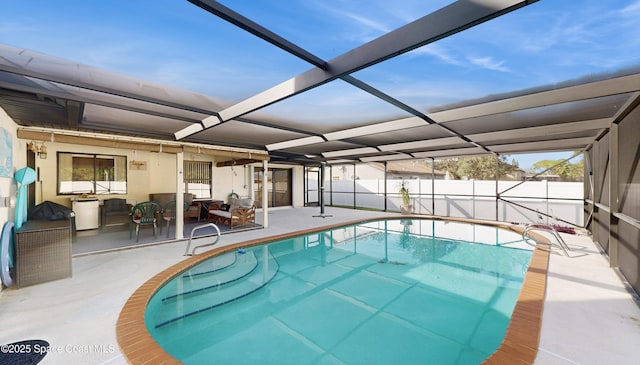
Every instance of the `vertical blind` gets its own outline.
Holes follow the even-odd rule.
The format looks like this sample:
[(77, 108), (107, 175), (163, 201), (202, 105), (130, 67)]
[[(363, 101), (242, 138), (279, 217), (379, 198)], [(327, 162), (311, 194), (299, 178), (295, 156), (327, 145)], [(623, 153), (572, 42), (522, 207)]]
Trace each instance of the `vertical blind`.
[(211, 173), (212, 163), (204, 161), (184, 161), (184, 180), (186, 183), (205, 184), (211, 184)]
[(195, 198), (202, 198), (206, 199), (211, 198), (212, 194), (211, 190), (212, 172), (212, 162), (202, 161), (184, 161), (184, 174), (185, 192), (190, 193), (195, 195)]

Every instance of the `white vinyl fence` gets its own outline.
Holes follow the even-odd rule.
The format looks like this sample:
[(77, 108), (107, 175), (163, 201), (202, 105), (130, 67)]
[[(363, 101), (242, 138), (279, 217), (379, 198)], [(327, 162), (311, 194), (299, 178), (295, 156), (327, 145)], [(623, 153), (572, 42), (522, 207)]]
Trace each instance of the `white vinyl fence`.
[[(525, 182), (513, 181), (499, 181), (496, 188), (496, 181), (458, 180), (432, 180), (416, 179), (404, 180), (412, 199), (413, 212), (419, 214), (432, 214), (446, 216), (493, 220), (521, 223), (539, 222), (564, 224), (568, 223), (578, 226), (583, 226), (583, 182), (560, 182), (538, 181)], [(385, 180), (354, 180), (333, 180), (325, 182), (325, 205), (385, 210)], [(399, 211), (401, 203), (400, 190), (401, 180), (387, 180), (386, 209), (390, 211)], [(496, 196), (500, 197), (496, 205)]]

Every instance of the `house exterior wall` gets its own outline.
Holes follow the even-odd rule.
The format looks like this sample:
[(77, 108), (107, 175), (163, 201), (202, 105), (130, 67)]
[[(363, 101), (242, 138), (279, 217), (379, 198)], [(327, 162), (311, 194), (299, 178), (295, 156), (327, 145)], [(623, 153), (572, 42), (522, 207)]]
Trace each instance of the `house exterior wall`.
[[(98, 195), (100, 201), (106, 198), (117, 197), (124, 198), (132, 202), (141, 202), (149, 199), (149, 194), (162, 193), (172, 193), (176, 191), (176, 155), (169, 153), (160, 153), (154, 152), (79, 145), (60, 143), (46, 143), (48, 155), (47, 159), (36, 158), (36, 167), (40, 168), (42, 185), (42, 190), (39, 186), (36, 190), (36, 204), (46, 200), (52, 201), (70, 207), (69, 199), (76, 195), (57, 195), (57, 165), (56, 152), (71, 152), (126, 156), (128, 164), (132, 161), (144, 162), (146, 167), (140, 170), (127, 168), (127, 194)], [(242, 196), (249, 196), (249, 186), (252, 181), (248, 166), (234, 166), (235, 175), (230, 167), (215, 167), (216, 161), (214, 156), (188, 153), (184, 155), (184, 160), (201, 161), (210, 161), (213, 165), (212, 177), (213, 181), (213, 193), (212, 198), (226, 201), (229, 193), (233, 191)], [(24, 140), (18, 140), (23, 145), (29, 142)], [(26, 155), (26, 146), (21, 153)]]
[(292, 201), (294, 207), (302, 207), (304, 204), (304, 167), (300, 166), (290, 166), (293, 170), (293, 174), (292, 179), (293, 179), (292, 186), (293, 191), (292, 192)]
[[(134, 177), (137, 179), (148, 179), (148, 191), (144, 199), (148, 199), (148, 193), (173, 193), (177, 191), (177, 181), (176, 176), (177, 172), (176, 159), (176, 154), (160, 153), (153, 153), (144, 151), (147, 153), (142, 154), (143, 158), (145, 156), (149, 159), (147, 164), (148, 170), (148, 174), (136, 174), (141, 172), (129, 169), (128, 174), (134, 173)], [(130, 187), (134, 188), (133, 193), (138, 194), (137, 187)]]
[[(300, 207), (304, 206), (304, 168), (303, 166), (284, 164), (268, 164), (268, 168), (288, 169), (292, 169), (292, 187), (291, 185), (292, 193), (292, 207)], [(256, 164), (252, 167), (257, 171), (262, 168), (262, 164)], [(261, 197), (256, 197), (256, 199), (261, 199)], [(253, 176), (250, 180), (253, 181)], [(255, 189), (253, 186), (250, 188)]]
[[(131, 204), (149, 200), (149, 195), (159, 193), (174, 193), (177, 189), (177, 159), (175, 154), (153, 152), (147, 151), (52, 142), (44, 142), (47, 149), (47, 159), (35, 158), (35, 167), (39, 172), (40, 179), (35, 182), (36, 188), (35, 204), (51, 201), (71, 208), (71, 199), (78, 195), (57, 195), (57, 152), (66, 152), (127, 156), (127, 194), (98, 194), (99, 200), (115, 197), (127, 199)], [(212, 198), (226, 201), (229, 193), (233, 191), (244, 197), (252, 195), (253, 177), (251, 173), (252, 166), (216, 167), (216, 156), (205, 154), (184, 153), (183, 160), (208, 161), (212, 162)], [(13, 172), (26, 166), (27, 146), (30, 140), (18, 139), (17, 134), (18, 125), (0, 108), (0, 127), (6, 130), (12, 141)], [(0, 197), (11, 196), (15, 198), (17, 188), (12, 176), (0, 178)], [(301, 197), (294, 196), (294, 203), (301, 205), (302, 198), (302, 173), (293, 174), (299, 177), (293, 181), (296, 191)], [(14, 209), (10, 207), (0, 207), (0, 222), (3, 223), (14, 218)], [(131, 161), (140, 162), (139, 168), (131, 168)], [(289, 166), (295, 170), (302, 168)]]
[(236, 193), (240, 197), (250, 197), (253, 177), (250, 172), (250, 168), (248, 165), (234, 166), (233, 168), (229, 166), (221, 167), (216, 167), (214, 162), (213, 175), (213, 199), (220, 200), (227, 202), (228, 200), (228, 195), (232, 192)]
[[(5, 135), (11, 142), (12, 147), (11, 152), (12, 168), (8, 171), (11, 176), (0, 176), (0, 199), (4, 203), (0, 205), (0, 231), (6, 222), (14, 220), (15, 214), (14, 203), (10, 204), (6, 204), (8, 200), (15, 202), (15, 198), (17, 193), (17, 185), (13, 178), (14, 171), (26, 166), (26, 143), (17, 139), (17, 126), (1, 107), (0, 110), (0, 131), (3, 140)], [(0, 159), (7, 160), (4, 150)], [(0, 293), (3, 289), (3, 285), (0, 285)], [(0, 141), (0, 143), (5, 143), (5, 141)]]
[[(0, 110), (0, 128), (4, 129), (12, 144), (12, 171), (11, 176), (0, 176), (0, 198), (11, 197), (15, 199), (17, 188), (15, 181), (13, 179), (13, 174), (17, 170), (26, 166), (26, 143), (25, 143), (17, 138), (17, 126), (1, 107)], [(4, 225), (8, 221), (14, 219), (14, 208), (7, 206), (0, 206), (0, 224)], [(0, 156), (1, 159), (6, 159), (8, 156)]]
[[(40, 181), (36, 181), (36, 204), (46, 201), (51, 201), (66, 206), (71, 207), (70, 199), (77, 195), (58, 195), (57, 188), (57, 171), (58, 167), (57, 152), (69, 152), (123, 156), (127, 156), (127, 194), (101, 194), (96, 196), (101, 200), (115, 197), (127, 199), (131, 203), (141, 202), (149, 200), (149, 194), (156, 193), (170, 193), (176, 191), (176, 165), (176, 154), (171, 154), (93, 146), (89, 146), (61, 143), (45, 142), (48, 154), (46, 159), (36, 158), (36, 166), (40, 171)], [(131, 169), (130, 161), (145, 162), (144, 167)], [(29, 142), (22, 139), (21, 143), (25, 144)]]

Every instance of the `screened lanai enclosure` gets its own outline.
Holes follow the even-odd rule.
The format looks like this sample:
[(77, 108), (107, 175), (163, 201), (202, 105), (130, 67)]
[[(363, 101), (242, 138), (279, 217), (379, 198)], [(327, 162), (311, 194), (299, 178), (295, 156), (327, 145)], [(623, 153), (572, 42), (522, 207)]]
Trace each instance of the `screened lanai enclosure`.
[(493, 179), (454, 178), (447, 172), (436, 171), (434, 162), (421, 160), (408, 161), (391, 161), (382, 163), (338, 164), (324, 167), (324, 181), (320, 181), (320, 167), (307, 167), (305, 173), (306, 205), (319, 205), (321, 187), (324, 192), (324, 204), (348, 208), (403, 212), (402, 187), (407, 190), (410, 207), (409, 213), (512, 222), (520, 224), (541, 223), (573, 227), (583, 227), (584, 218), (583, 209), (583, 181), (563, 181), (557, 176), (542, 173), (528, 177), (516, 170), (513, 174), (495, 175)]
[[(179, 30), (150, 52), (154, 61), (137, 68), (138, 72), (166, 59), (179, 59), (187, 65), (206, 60), (204, 67), (179, 67), (182, 73), (157, 72), (164, 77), (148, 81), (154, 75), (132, 76), (64, 58), (73, 56), (48, 55), (21, 45), (0, 44), (0, 106), (16, 126), (16, 138), (54, 144), (55, 136), (91, 136), (98, 132), (117, 138), (144, 138), (159, 141), (160, 152), (182, 153), (189, 144), (253, 150), (262, 154), (225, 155), (217, 163), (250, 164), (259, 172), (268, 153), (269, 168), (303, 166), (304, 188), (294, 192), (304, 196), (304, 203), (393, 211), (402, 211), (401, 186), (407, 187), (412, 213), (476, 218), (523, 223), (543, 221), (587, 228), (606, 252), (612, 267), (618, 267), (636, 291), (640, 291), (640, 108), (640, 60), (628, 63), (603, 62), (614, 55), (594, 54), (592, 62), (603, 66), (576, 75), (573, 67), (563, 68), (563, 78), (541, 77), (547, 70), (532, 71), (532, 67), (565, 60), (570, 54), (526, 53), (507, 67), (491, 58), (524, 42), (535, 48), (538, 35), (555, 26), (552, 17), (543, 16), (555, 6), (554, 1), (490, 0), (423, 2), (422, 9), (401, 17), (386, 8), (379, 17), (390, 21), (354, 41), (353, 29), (329, 26), (346, 18), (350, 26), (363, 20), (332, 8), (312, 19), (288, 13), (280, 2), (265, 3), (259, 12), (250, 3), (191, 0), (160, 4), (165, 18), (148, 16), (151, 9), (131, 3), (130, 19), (146, 19), (152, 35), (169, 26)], [(482, 156), (499, 160), (503, 155), (575, 150), (585, 163), (582, 181), (564, 181), (499, 173), (484, 178), (452, 177), (435, 165), (443, 159)], [(304, 46), (332, 31), (342, 31), (345, 38), (327, 36), (314, 50)], [(567, 2), (575, 11), (568, 10), (563, 18), (580, 19), (581, 2)], [(246, 70), (225, 74), (232, 63), (252, 66)], [(74, 37), (54, 33), (48, 44)], [(319, 22), (307, 32), (296, 21)], [(578, 39), (571, 49), (591, 49)], [(521, 23), (527, 28), (518, 34), (509, 30)], [(470, 51), (485, 52), (491, 56), (473, 58)], [(277, 65), (286, 65), (285, 71), (273, 71)], [(410, 169), (400, 168), (408, 161), (415, 165)], [(129, 55), (141, 56), (144, 46)], [(468, 50), (468, 57), (452, 56)], [(237, 87), (247, 79), (254, 84)], [(622, 44), (626, 53), (634, 46)], [(405, 3), (386, 2), (389, 7)], [(37, 36), (49, 37), (47, 30)], [(205, 85), (194, 86), (202, 78)], [(267, 17), (265, 12), (282, 16)]]
[(586, 152), (591, 165), (585, 171), (585, 224), (593, 236), (593, 240), (599, 243), (609, 256), (610, 266), (619, 268), (638, 294), (640, 290), (640, 170), (638, 165), (640, 161), (640, 109), (636, 106), (629, 114), (616, 123), (600, 136)]

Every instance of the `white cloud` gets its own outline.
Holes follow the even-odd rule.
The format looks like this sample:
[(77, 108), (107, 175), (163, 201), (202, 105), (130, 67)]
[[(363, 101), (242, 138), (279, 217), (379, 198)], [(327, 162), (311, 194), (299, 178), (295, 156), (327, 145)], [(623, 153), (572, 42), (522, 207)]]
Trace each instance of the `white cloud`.
[(348, 12), (342, 11), (336, 11), (341, 15), (352, 20), (354, 20), (358, 23), (362, 25), (367, 29), (373, 29), (378, 31), (382, 33), (386, 33), (391, 30), (383, 24), (372, 19), (367, 18), (355, 13)]
[(432, 43), (432, 44), (427, 45), (410, 52), (410, 54), (417, 55), (421, 55), (432, 56), (436, 58), (442, 62), (447, 64), (460, 66), (464, 64), (453, 55), (445, 48), (437, 44)]
[[(306, 5), (311, 5), (318, 11), (325, 12), (327, 17), (335, 18), (334, 22), (335, 26), (327, 30), (328, 35), (333, 32), (342, 33), (333, 35), (333, 37), (340, 37), (362, 43), (368, 42), (375, 38), (392, 30), (388, 24), (392, 24), (395, 18), (390, 19), (389, 14), (385, 14), (384, 20), (376, 20), (376, 16), (368, 16), (364, 13), (368, 13), (380, 16), (380, 12), (372, 12), (368, 10), (379, 8), (379, 5), (374, 4), (367, 4), (367, 8), (363, 9), (361, 4), (354, 4), (350, 2), (345, 2), (341, 4), (335, 4), (329, 5), (323, 1), (306, 2)], [(341, 22), (337, 19), (343, 19)]]
[(510, 72), (509, 68), (504, 65), (505, 61), (495, 61), (492, 57), (489, 56), (485, 57), (468, 57), (468, 60), (474, 65), (486, 69), (503, 72)]
[(505, 61), (496, 61), (491, 56), (481, 57), (467, 56), (462, 59), (456, 56), (449, 50), (437, 44), (430, 44), (420, 48), (409, 53), (418, 56), (425, 56), (434, 57), (445, 64), (468, 68), (475, 67), (479, 67), (490, 70), (504, 72), (510, 72), (511, 70), (505, 65)]
[(620, 10), (620, 13), (624, 16), (632, 17), (637, 18), (640, 14), (640, 1), (637, 1), (633, 3)]

